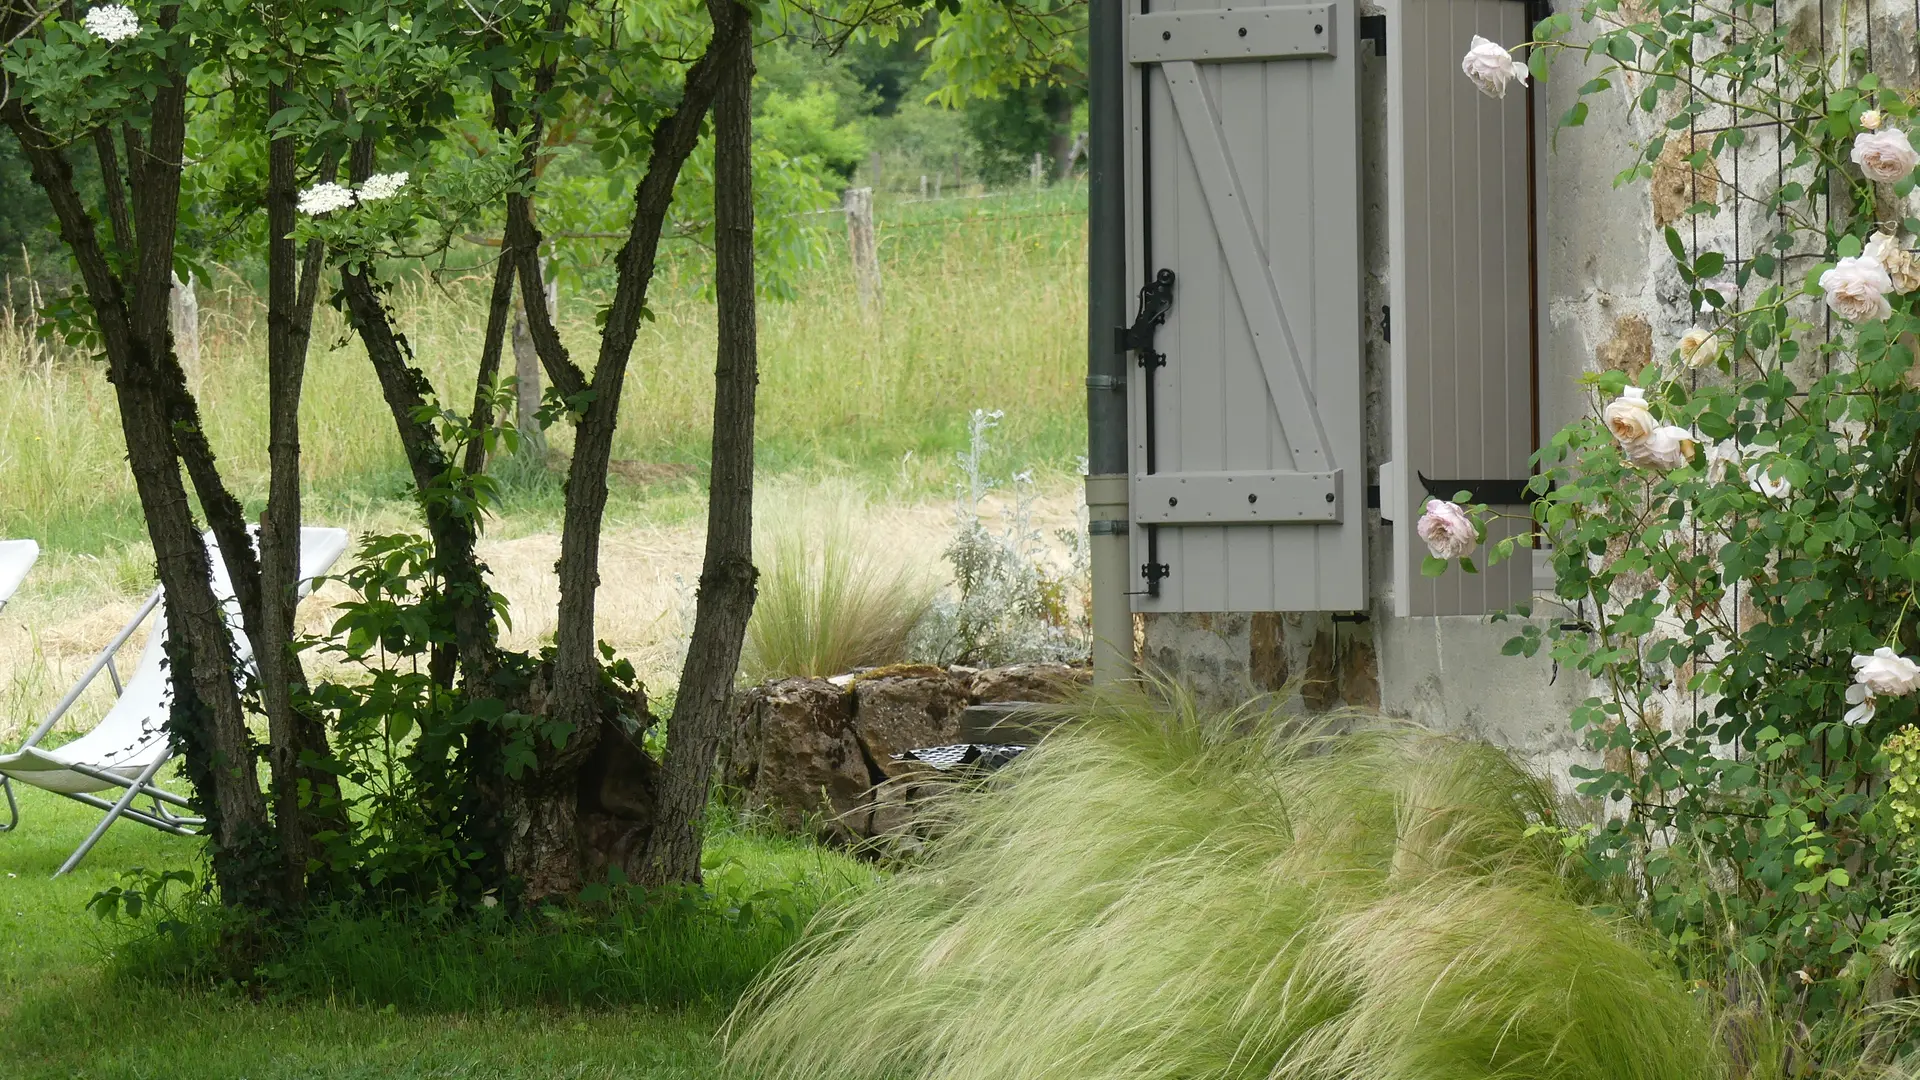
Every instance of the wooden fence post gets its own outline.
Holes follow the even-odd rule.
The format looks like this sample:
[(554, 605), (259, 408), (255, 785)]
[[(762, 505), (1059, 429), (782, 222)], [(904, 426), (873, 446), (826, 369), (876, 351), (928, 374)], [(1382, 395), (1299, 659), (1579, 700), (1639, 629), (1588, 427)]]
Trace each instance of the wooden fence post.
[(877, 252), (877, 239), (873, 208), (873, 190), (869, 188), (850, 188), (845, 192), (844, 205), (847, 219), (849, 245), (855, 277), (862, 305), (869, 310), (877, 310), (882, 304), (882, 284)]
[[(516, 381), (516, 427), (524, 434), (538, 435), (538, 424), (535, 418), (541, 399), (541, 367), (536, 348), (532, 341), (527, 321), (524, 288), (516, 291), (516, 308), (512, 336)], [(547, 260), (543, 255), (539, 260), (543, 297), (550, 317), (557, 322), (557, 283), (547, 279)]]
[(200, 359), (200, 342), (197, 295), (191, 276), (184, 282), (176, 273), (172, 275), (169, 309), (170, 326), (174, 339), (176, 355), (189, 372), (196, 369)]

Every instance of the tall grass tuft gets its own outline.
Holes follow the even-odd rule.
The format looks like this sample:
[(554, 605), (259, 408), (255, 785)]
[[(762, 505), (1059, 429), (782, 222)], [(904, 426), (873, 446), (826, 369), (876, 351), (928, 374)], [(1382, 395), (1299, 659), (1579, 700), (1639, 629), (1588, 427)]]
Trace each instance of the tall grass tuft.
[(848, 524), (851, 508), (843, 503), (824, 513), (777, 513), (762, 533), (759, 592), (745, 645), (742, 670), (753, 680), (784, 676), (829, 676), (862, 667), (906, 660), (910, 637), (933, 603), (936, 587), (923, 572), (859, 547)]
[(1353, 735), (1249, 710), (1205, 716), (1176, 696), (1169, 705), (1138, 698), (1098, 698), (1073, 707), (1072, 726), (1024, 757), (981, 793), (949, 804), (954, 829), (922, 866), (901, 873), (819, 920), (794, 955), (747, 996), (728, 1028), (733, 1074), (767, 1080), (1077, 1080), (1252, 1078), (1701, 1080), (1726, 1074), (1707, 1018), (1672, 973), (1639, 948), (1629, 927), (1594, 914), (1583, 877), (1565, 872), (1561, 846), (1540, 826), (1561, 814), (1550, 789), (1496, 750), (1402, 726), (1373, 726)]

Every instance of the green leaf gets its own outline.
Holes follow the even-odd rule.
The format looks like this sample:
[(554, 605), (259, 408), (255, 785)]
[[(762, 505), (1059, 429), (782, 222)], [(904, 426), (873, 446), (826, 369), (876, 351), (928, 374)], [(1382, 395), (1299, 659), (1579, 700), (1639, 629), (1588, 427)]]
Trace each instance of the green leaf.
[(1444, 575), (1449, 567), (1448, 561), (1428, 554), (1423, 559), (1421, 571), (1423, 577), (1438, 577)]

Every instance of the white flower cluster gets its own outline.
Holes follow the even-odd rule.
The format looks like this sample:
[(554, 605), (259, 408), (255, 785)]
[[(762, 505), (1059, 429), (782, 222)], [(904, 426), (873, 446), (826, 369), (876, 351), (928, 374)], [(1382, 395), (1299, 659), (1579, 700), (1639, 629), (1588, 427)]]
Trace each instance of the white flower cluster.
[(136, 36), (141, 30), (137, 16), (128, 6), (117, 4), (96, 7), (88, 11), (84, 19), (85, 29), (91, 34), (109, 43), (114, 43)]
[(1527, 84), (1528, 72), (1526, 65), (1512, 56), (1507, 49), (1476, 34), (1471, 40), (1469, 49), (1462, 61), (1462, 71), (1486, 95), (1496, 98), (1503, 98), (1509, 82), (1517, 80), (1523, 86)]
[(1842, 257), (1836, 265), (1823, 273), (1819, 281), (1829, 308), (1848, 321), (1856, 323), (1884, 320), (1892, 314), (1888, 293), (1908, 294), (1920, 288), (1920, 266), (1916, 266), (1915, 254), (1903, 246), (1895, 235), (1879, 231), (1869, 239), (1860, 256)]
[(410, 173), (402, 171), (372, 175), (363, 183), (358, 191), (332, 182), (321, 183), (300, 194), (297, 206), (299, 212), (309, 215), (321, 215), (348, 208), (356, 204), (379, 201), (394, 197), (406, 186)]
[(405, 186), (409, 178), (409, 172), (401, 172), (376, 174), (369, 177), (361, 186), (358, 193), (361, 202), (371, 202), (383, 200), (397, 195)]
[(296, 206), (300, 213), (310, 215), (321, 215), (350, 207), (355, 204), (356, 198), (352, 189), (331, 182), (323, 182), (301, 193)]

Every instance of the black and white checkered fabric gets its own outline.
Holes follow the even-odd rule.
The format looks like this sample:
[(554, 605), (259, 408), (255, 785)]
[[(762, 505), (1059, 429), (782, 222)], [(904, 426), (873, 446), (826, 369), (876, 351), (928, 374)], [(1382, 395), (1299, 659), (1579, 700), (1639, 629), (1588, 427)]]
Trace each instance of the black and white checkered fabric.
[(965, 743), (912, 749), (892, 756), (896, 760), (921, 762), (943, 772), (966, 766), (973, 766), (989, 771), (1003, 767), (1029, 747), (1023, 745)]

